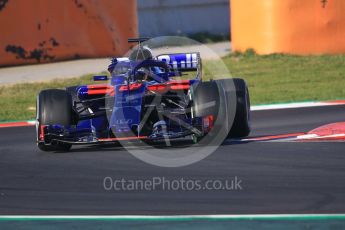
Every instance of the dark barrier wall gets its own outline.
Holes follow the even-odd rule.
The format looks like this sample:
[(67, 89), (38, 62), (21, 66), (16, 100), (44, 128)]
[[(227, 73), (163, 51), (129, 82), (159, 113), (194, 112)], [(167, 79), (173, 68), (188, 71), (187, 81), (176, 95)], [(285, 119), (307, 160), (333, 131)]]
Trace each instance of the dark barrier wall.
[(345, 0), (231, 0), (231, 23), (232, 45), (235, 50), (243, 51), (249, 48), (253, 48), (260, 54), (276, 53), (280, 52), (298, 54), (345, 53)]
[(124, 53), (128, 50), (129, 46), (127, 42), (127, 37), (136, 37), (138, 33), (136, 4), (136, 0), (20, 0), (0, 0), (0, 66), (16, 65), (21, 64), (56, 61), (77, 58), (83, 58), (113, 56), (120, 55)]

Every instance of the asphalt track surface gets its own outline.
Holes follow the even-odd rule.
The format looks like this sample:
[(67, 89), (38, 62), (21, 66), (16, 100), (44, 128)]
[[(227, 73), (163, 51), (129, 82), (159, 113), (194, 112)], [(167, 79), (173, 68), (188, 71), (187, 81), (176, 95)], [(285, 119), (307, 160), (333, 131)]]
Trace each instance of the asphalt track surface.
[[(74, 147), (70, 153), (45, 153), (38, 150), (35, 145), (34, 127), (0, 128), (0, 215), (41, 214), (67, 215), (76, 214), (116, 215), (121, 214), (138, 215), (143, 214), (152, 215), (197, 214), (254, 214), (305, 213), (345, 213), (345, 142), (332, 143), (259, 142), (241, 143), (226, 141), (212, 155), (195, 164), (178, 168), (165, 168), (149, 165), (137, 159), (120, 147), (103, 148), (91, 147)], [(251, 136), (271, 135), (298, 132), (306, 132), (325, 124), (344, 121), (345, 115), (345, 105), (278, 110), (256, 111), (252, 113), (253, 130)], [(106, 191), (103, 187), (103, 180), (105, 176), (138, 180), (152, 179), (152, 177), (164, 177), (168, 179), (177, 179), (181, 178), (207, 180), (230, 179), (236, 176), (242, 180), (242, 190), (230, 191), (219, 190), (179, 191)]]

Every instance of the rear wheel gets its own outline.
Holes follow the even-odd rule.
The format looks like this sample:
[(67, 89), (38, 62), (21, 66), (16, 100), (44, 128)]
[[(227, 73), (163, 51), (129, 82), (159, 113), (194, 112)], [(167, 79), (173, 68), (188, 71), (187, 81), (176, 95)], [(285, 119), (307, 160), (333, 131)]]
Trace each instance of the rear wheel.
[(43, 133), (46, 125), (58, 125), (67, 126), (71, 125), (72, 121), (72, 100), (70, 94), (64, 90), (54, 89), (48, 89), (40, 92), (37, 98), (37, 102), (36, 106), (37, 112), (37, 122), (36, 126), (37, 144), (38, 148), (43, 151), (54, 151), (58, 150), (63, 151), (67, 151), (71, 148), (71, 144), (54, 141), (50, 141), (47, 144)]
[(220, 97), (218, 88), (216, 82), (212, 81), (208, 82), (201, 82), (193, 88), (192, 96), (193, 104), (193, 116), (196, 117), (202, 117), (210, 115), (216, 116), (218, 115), (219, 103), (219, 97)]
[[(194, 117), (203, 117), (213, 115), (215, 127), (211, 131), (211, 135), (220, 134), (219, 137), (227, 138), (233, 137), (240, 138), (248, 136), (250, 132), (250, 101), (249, 94), (246, 82), (242, 79), (236, 78), (231, 79), (224, 79), (199, 83), (193, 90), (193, 105)], [(195, 142), (195, 136), (193, 140)]]
[[(192, 117), (198, 118), (202, 118), (202, 127), (200, 128), (204, 136), (200, 136), (193, 134), (192, 136), (192, 140), (194, 143), (201, 142), (204, 144), (214, 144), (221, 139), (223, 140), (226, 135), (224, 127), (224, 117), (226, 108), (223, 106), (224, 102), (223, 91), (217, 85), (216, 81), (211, 81), (207, 82), (201, 82), (191, 88), (192, 102)], [(205, 128), (204, 124), (205, 125), (204, 121), (206, 121), (207, 125)]]

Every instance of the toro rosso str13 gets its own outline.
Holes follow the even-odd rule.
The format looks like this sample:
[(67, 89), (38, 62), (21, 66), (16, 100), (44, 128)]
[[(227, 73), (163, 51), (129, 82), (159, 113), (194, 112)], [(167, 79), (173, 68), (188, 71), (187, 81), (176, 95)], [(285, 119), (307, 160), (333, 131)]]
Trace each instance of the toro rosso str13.
[[(185, 53), (165, 54), (154, 56), (149, 48), (141, 45), (145, 39), (138, 39), (129, 39), (129, 42), (139, 42), (138, 46), (130, 53), (129, 57), (113, 58), (108, 68), (112, 77), (102, 76), (94, 76), (94, 81), (107, 81), (107, 84), (84, 85), (67, 87), (66, 89), (47, 89), (40, 92), (37, 97), (37, 110), (36, 125), (37, 145), (42, 151), (69, 150), (73, 144), (92, 144), (110, 142), (140, 140), (151, 142), (162, 140), (190, 137), (195, 142), (202, 141), (203, 138), (211, 133), (225, 132), (224, 138), (231, 137), (246, 137), (250, 131), (250, 104), (247, 86), (244, 80), (236, 78), (206, 81), (202, 81), (201, 60), (199, 53)], [(194, 71), (195, 75), (189, 80), (181, 80), (181, 76), (188, 71)]]

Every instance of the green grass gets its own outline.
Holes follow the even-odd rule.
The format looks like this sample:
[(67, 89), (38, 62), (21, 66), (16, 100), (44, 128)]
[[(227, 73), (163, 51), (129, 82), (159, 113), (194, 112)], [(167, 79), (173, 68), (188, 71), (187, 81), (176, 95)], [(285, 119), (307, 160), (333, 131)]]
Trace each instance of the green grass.
[(259, 104), (283, 102), (306, 101), (337, 99), (345, 99), (345, 55), (298, 56), (278, 54), (260, 56), (250, 51), (244, 54), (236, 53), (224, 58), (225, 63), (233, 77), (241, 77), (245, 79), (249, 85), (252, 104)]
[[(310, 101), (340, 99), (345, 99), (345, 55), (298, 56), (278, 54), (260, 56), (249, 50), (244, 53), (234, 53), (222, 59), (229, 69), (232, 77), (239, 77), (243, 78), (248, 82), (252, 104), (260, 104), (301, 101)], [(54, 80), (50, 82), (17, 84), (12, 86), (0, 86), (0, 121), (33, 119), (35, 116), (35, 102), (37, 93), (42, 89), (51, 88), (61, 88), (67, 86), (91, 83), (91, 75), (78, 78), (59, 80)], [(215, 61), (204, 62), (204, 71), (205, 79), (230, 76), (228, 73), (223, 73), (224, 69), (220, 63)], [(218, 72), (217, 76), (211, 76), (211, 72)]]
[(47, 82), (35, 83), (29, 83), (17, 84), (9, 86), (0, 86), (0, 108), (2, 108), (0, 111), (0, 121), (23, 120), (32, 119), (35, 117), (36, 103), (36, 96), (39, 91), (43, 89), (54, 88), (62, 88), (68, 86), (91, 83), (92, 75), (87, 75), (78, 78), (64, 79), (58, 79)]

